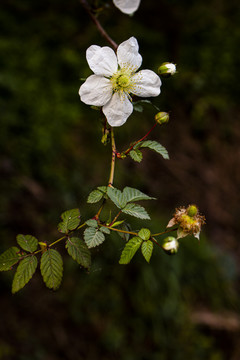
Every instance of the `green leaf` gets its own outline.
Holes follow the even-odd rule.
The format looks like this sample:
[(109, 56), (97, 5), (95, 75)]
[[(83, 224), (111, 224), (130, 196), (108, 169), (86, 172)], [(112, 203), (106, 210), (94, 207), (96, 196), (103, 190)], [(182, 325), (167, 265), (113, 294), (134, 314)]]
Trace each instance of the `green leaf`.
[(141, 148), (148, 148), (155, 151), (161, 155), (165, 159), (169, 159), (168, 151), (167, 151), (165, 147), (164, 147), (159, 143), (156, 141), (146, 140), (141, 143)]
[(149, 215), (148, 214), (145, 209), (141, 206), (133, 203), (130, 203), (125, 206), (125, 207), (122, 211), (122, 212), (135, 217), (142, 219), (150, 219)]
[(67, 239), (66, 244), (66, 248), (68, 252), (69, 255), (80, 265), (86, 268), (90, 268), (91, 262), (91, 254), (87, 246), (83, 240), (77, 237), (72, 237)]
[(109, 234), (111, 233), (110, 229), (106, 227), (102, 226), (104, 227), (100, 227), (100, 229), (99, 229), (102, 233)]
[(61, 219), (63, 220), (62, 222), (58, 224), (58, 230), (63, 233), (67, 234), (69, 231), (74, 230), (77, 228), (80, 223), (80, 213), (79, 209), (75, 208), (76, 209), (68, 210), (61, 214)]
[(31, 253), (32, 253), (37, 250), (38, 246), (38, 241), (34, 236), (28, 235), (18, 234), (16, 239), (17, 241), (17, 242), (22, 249)]
[(117, 207), (121, 209), (124, 208), (127, 202), (127, 200), (124, 195), (121, 191), (115, 188), (108, 187), (107, 192), (107, 194), (109, 197)]
[(16, 247), (10, 247), (10, 248), (0, 255), (0, 271), (6, 271), (10, 270), (13, 265), (17, 263), (20, 259), (20, 249)]
[(101, 191), (102, 192), (104, 193), (102, 194), (106, 194), (107, 192), (108, 187), (106, 186), (98, 186), (97, 189)]
[(147, 200), (151, 200), (156, 199), (145, 194), (139, 190), (134, 188), (129, 187), (125, 187), (123, 191), (123, 194), (127, 201), (128, 202), (134, 201)]
[(117, 221), (112, 224), (111, 227), (116, 227), (122, 224), (122, 222), (123, 224), (125, 220), (120, 220), (122, 221)]
[(97, 228), (98, 226), (98, 224), (96, 220), (94, 219), (90, 219), (85, 222), (89, 227), (92, 227)]
[(101, 244), (105, 239), (105, 237), (103, 233), (96, 228), (90, 227), (89, 227), (85, 229), (84, 234), (84, 239), (88, 247), (88, 248), (92, 248), (97, 246)]
[(138, 232), (138, 236), (144, 240), (149, 240), (149, 239), (151, 235), (151, 233), (149, 229), (143, 228)]
[(60, 285), (62, 280), (63, 270), (63, 263), (62, 258), (60, 254), (57, 250), (53, 249), (48, 249), (42, 254), (41, 259), (40, 268), (43, 279), (47, 287), (54, 290), (58, 289)]
[(99, 190), (93, 190), (89, 195), (87, 201), (87, 203), (95, 203), (101, 200), (104, 194)]
[(128, 241), (123, 250), (119, 261), (120, 264), (128, 264), (131, 260), (141, 245), (143, 241), (141, 238), (137, 237), (133, 237)]
[(125, 232), (118, 232), (118, 235), (127, 242), (129, 240), (130, 236), (130, 234), (128, 233), (126, 233), (130, 231), (132, 231), (131, 225), (125, 222), (120, 226), (120, 228), (118, 229), (125, 231), (127, 231)]
[(37, 267), (38, 261), (36, 256), (29, 256), (22, 260), (21, 260), (18, 266), (13, 279), (12, 288), (12, 293), (15, 293), (24, 287), (30, 280), (35, 272)]
[(143, 157), (143, 156), (142, 152), (138, 149), (134, 150), (136, 149), (132, 150), (129, 153), (130, 157), (135, 161), (140, 163), (142, 161)]
[(153, 244), (152, 241), (148, 240), (147, 241), (143, 241), (141, 248), (142, 253), (147, 262), (149, 263), (150, 259), (152, 255), (153, 248)]

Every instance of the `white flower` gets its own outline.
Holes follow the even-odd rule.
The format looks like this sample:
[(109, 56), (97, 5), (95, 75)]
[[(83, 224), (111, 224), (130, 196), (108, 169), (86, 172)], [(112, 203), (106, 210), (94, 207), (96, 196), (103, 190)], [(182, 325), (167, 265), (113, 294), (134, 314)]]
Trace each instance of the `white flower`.
[(122, 11), (123, 13), (130, 14), (134, 13), (138, 8), (141, 0), (113, 0), (114, 5)]
[(117, 55), (110, 47), (100, 47), (96, 45), (90, 46), (87, 50), (86, 56), (89, 66), (94, 73), (94, 75), (89, 76), (79, 89), (80, 100), (89, 105), (103, 106), (102, 110), (107, 119), (108, 123), (112, 126), (122, 126), (133, 111), (133, 106), (131, 100), (130, 93), (142, 97), (147, 97), (158, 96), (160, 93), (161, 80), (157, 74), (150, 70), (142, 70), (136, 73), (136, 70), (141, 66), (142, 58), (138, 51), (139, 49), (137, 40), (132, 36), (130, 39), (120, 44), (117, 50)]
[(158, 73), (161, 75), (174, 75), (176, 72), (176, 65), (172, 63), (168, 63), (166, 62), (162, 64), (158, 69)]

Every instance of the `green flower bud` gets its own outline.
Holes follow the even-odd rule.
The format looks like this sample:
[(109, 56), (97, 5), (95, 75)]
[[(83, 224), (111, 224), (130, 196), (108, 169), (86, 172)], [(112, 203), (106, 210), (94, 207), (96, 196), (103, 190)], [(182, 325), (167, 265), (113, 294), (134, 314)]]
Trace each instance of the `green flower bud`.
[(174, 75), (176, 72), (176, 65), (172, 63), (164, 62), (166, 63), (163, 63), (160, 67), (159, 65), (158, 72), (159, 74), (163, 76), (168, 77)]
[(178, 240), (174, 237), (172, 236), (168, 236), (163, 240), (163, 244), (162, 246), (165, 252), (170, 255), (177, 253), (179, 245), (179, 244)]
[(187, 209), (187, 212), (188, 216), (193, 217), (196, 215), (197, 215), (198, 211), (198, 208), (194, 205), (189, 205)]
[(160, 112), (156, 114), (155, 117), (155, 121), (159, 124), (161, 125), (168, 122), (169, 120), (169, 114), (165, 112)]

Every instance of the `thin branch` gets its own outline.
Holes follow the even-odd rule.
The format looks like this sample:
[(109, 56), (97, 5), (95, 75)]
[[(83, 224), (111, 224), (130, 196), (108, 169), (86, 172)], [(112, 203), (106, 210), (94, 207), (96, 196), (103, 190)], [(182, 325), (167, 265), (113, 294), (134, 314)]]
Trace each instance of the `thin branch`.
[(91, 8), (87, 0), (79, 0), (81, 4), (87, 12), (90, 17), (95, 24), (98, 30), (103, 37), (108, 41), (115, 51), (116, 51), (118, 46), (116, 42), (112, 39), (104, 29), (96, 17), (93, 13)]
[(116, 148), (114, 135), (113, 128), (111, 128), (111, 136), (112, 152), (111, 167), (110, 174), (108, 183), (108, 187), (112, 187), (113, 183), (114, 175), (115, 166), (116, 152)]

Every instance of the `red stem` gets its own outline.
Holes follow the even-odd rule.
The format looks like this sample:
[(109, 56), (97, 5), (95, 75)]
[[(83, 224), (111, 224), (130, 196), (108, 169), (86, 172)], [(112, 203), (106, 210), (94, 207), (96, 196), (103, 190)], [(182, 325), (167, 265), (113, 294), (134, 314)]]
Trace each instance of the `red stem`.
[(146, 135), (136, 142), (128, 149), (123, 153), (126, 155), (132, 150), (135, 145), (142, 141), (152, 132), (155, 127), (156, 127), (157, 123), (155, 123), (151, 129), (150, 129)]

